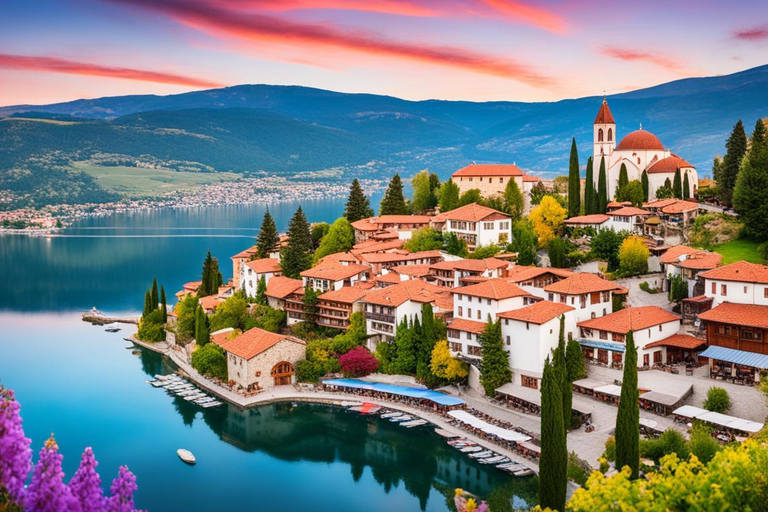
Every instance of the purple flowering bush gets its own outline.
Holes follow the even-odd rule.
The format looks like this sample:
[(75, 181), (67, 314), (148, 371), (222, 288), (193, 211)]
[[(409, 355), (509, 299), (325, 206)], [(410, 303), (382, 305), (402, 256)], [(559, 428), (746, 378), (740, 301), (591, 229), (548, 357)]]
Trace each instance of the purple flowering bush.
[[(20, 407), (12, 391), (0, 386), (0, 512), (22, 510), (33, 512), (134, 512), (133, 494), (137, 489), (136, 478), (125, 465), (119, 468), (118, 476), (112, 483), (109, 497), (104, 497), (99, 474), (95, 471), (98, 464), (90, 447), (86, 448), (82, 456), (80, 466), (69, 482), (65, 485), (62, 464), (63, 457), (58, 451), (58, 446), (52, 435), (45, 443), (40, 452), (38, 461), (32, 470), (32, 452), (30, 448), (31, 440), (25, 437), (20, 414)], [(32, 474), (29, 486), (24, 487), (31, 470)]]

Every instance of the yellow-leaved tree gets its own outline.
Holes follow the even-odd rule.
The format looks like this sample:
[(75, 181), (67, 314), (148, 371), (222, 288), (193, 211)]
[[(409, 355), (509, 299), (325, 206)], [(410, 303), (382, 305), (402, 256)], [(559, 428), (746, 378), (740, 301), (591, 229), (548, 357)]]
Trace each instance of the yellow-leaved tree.
[(468, 374), (468, 370), (466, 364), (451, 356), (449, 349), (447, 340), (441, 340), (436, 343), (431, 354), (430, 367), (434, 375), (440, 378), (453, 382), (465, 378)]
[(647, 273), (648, 269), (648, 260), (651, 253), (641, 237), (634, 235), (626, 238), (622, 243), (619, 249), (619, 271), (624, 276), (638, 275)]
[(550, 240), (555, 237), (561, 234), (563, 223), (566, 217), (567, 213), (565, 208), (559, 204), (555, 198), (551, 196), (544, 196), (539, 205), (530, 213), (530, 220), (533, 224), (535, 232), (538, 238), (538, 246), (541, 248), (547, 247)]

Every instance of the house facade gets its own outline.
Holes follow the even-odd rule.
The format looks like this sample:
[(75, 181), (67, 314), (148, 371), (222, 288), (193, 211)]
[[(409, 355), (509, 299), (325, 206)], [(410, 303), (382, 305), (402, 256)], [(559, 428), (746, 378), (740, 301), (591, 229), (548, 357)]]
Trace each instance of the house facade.
[(511, 215), (474, 203), (472, 203), (447, 212), (441, 213), (432, 218), (431, 225), (444, 233), (452, 233), (467, 243), (467, 248), (471, 253), (477, 246), (502, 245), (511, 242), (512, 232)]

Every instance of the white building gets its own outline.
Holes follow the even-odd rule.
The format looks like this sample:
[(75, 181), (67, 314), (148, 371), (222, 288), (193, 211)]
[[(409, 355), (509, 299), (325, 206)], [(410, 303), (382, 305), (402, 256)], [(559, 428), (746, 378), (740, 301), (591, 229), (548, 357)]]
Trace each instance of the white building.
[(500, 245), (510, 243), (512, 236), (511, 215), (474, 203), (472, 203), (447, 212), (440, 213), (431, 219), (431, 225), (444, 233), (453, 233), (459, 238), (466, 241), (468, 249), (472, 252), (477, 246)]
[(547, 300), (572, 306), (575, 310), (576, 322), (604, 316), (612, 312), (612, 303), (613, 295), (619, 293), (627, 293), (626, 289), (610, 281), (601, 278), (595, 274), (585, 273), (577, 273), (546, 286), (540, 290), (532, 289), (532, 293), (537, 294)]
[(647, 173), (649, 184), (649, 199), (655, 198), (656, 190), (663, 185), (668, 178), (673, 183), (676, 170), (680, 169), (682, 181), (687, 174), (690, 188), (689, 197), (695, 197), (698, 190), (698, 176), (694, 166), (664, 148), (660, 140), (650, 132), (640, 129), (627, 134), (617, 145), (615, 140), (618, 138), (615, 121), (606, 101), (604, 98), (593, 125), (593, 187), (597, 190), (602, 159), (605, 160), (608, 196), (611, 200), (615, 195), (622, 164), (626, 167), (629, 181), (641, 180), (643, 171)]
[(358, 220), (352, 223), (355, 235), (355, 239), (357, 243), (363, 242), (371, 238), (376, 238), (377, 234), (396, 233), (399, 239), (404, 240), (410, 239), (414, 230), (417, 230), (428, 226), (430, 221), (429, 217), (425, 215), (385, 215)]
[(530, 193), (534, 185), (540, 181), (537, 177), (528, 174), (524, 172), (514, 164), (470, 164), (454, 173), (450, 179), (458, 186), (460, 195), (472, 189), (478, 189), (482, 196), (487, 198), (503, 194), (509, 181), (514, 180), (522, 193), (524, 200), (524, 211), (528, 212), (530, 208)]
[(649, 211), (634, 207), (628, 206), (607, 212), (609, 219), (602, 225), (606, 228), (610, 228), (617, 232), (623, 231), (627, 231), (635, 234), (642, 235), (644, 230), (644, 221), (652, 214)]
[(263, 258), (265, 259), (248, 260), (239, 265), (240, 271), (239, 282), (240, 288), (244, 290), (249, 297), (256, 297), (259, 280), (263, 277), (267, 285), (272, 277), (282, 275), (282, 270), (278, 260), (270, 258)]
[(742, 261), (738, 261), (727, 265), (704, 272), (698, 275), (704, 280), (704, 294), (708, 297), (713, 299), (713, 307), (725, 302), (740, 304), (751, 304), (768, 306), (768, 266)]
[(361, 281), (366, 281), (371, 270), (369, 266), (354, 264), (345, 264), (345, 265), (321, 267), (317, 267), (301, 272), (301, 276), (305, 288), (311, 288), (320, 292), (335, 291), (340, 289), (344, 286), (352, 286)]
[(604, 228), (608, 227), (608, 222), (611, 217), (606, 214), (592, 214), (580, 216), (572, 217), (564, 221), (565, 225), (572, 228), (591, 228), (597, 231)]
[(680, 276), (686, 281), (688, 289), (688, 297), (692, 297), (697, 294), (695, 292), (696, 285), (699, 281), (699, 275), (709, 270), (717, 268), (722, 263), (722, 255), (717, 253), (707, 251), (681, 245), (670, 247), (659, 259), (662, 273), (668, 278), (664, 280), (664, 291), (668, 291), (670, 279), (676, 276)]
[(448, 260), (436, 263), (429, 266), (430, 275), (442, 286), (454, 288), (474, 283), (483, 280), (504, 277), (507, 270), (510, 266), (509, 262), (492, 257), (478, 260), (474, 259), (468, 259)]

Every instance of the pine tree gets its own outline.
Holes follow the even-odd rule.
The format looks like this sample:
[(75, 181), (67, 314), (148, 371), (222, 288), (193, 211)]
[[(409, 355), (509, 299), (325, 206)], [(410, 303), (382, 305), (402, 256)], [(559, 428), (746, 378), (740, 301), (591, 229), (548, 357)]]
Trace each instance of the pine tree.
[(617, 189), (616, 190), (616, 197), (620, 197), (625, 189), (629, 182), (627, 169), (625, 163), (621, 163), (620, 169)]
[(223, 281), (221, 273), (219, 270), (218, 259), (212, 257), (209, 250), (204, 261), (201, 279), (202, 283), (198, 292), (200, 297), (204, 297), (216, 294)]
[(601, 156), (601, 161), (599, 171), (598, 186), (597, 209), (597, 213), (605, 213), (607, 210), (608, 197), (606, 169), (605, 164), (605, 158)]
[(164, 288), (165, 287), (161, 286), (160, 293), (160, 299), (163, 323), (167, 323), (167, 302), (165, 293)]
[(511, 217), (511, 222), (514, 222), (522, 216), (524, 209), (524, 198), (522, 193), (514, 178), (511, 178), (507, 183), (503, 197), (504, 203), (504, 209)]
[(391, 180), (380, 205), (379, 215), (407, 215), (409, 212), (403, 193), (403, 185), (399, 174), (395, 174)]
[(568, 372), (566, 358), (565, 327), (564, 322), (565, 318), (562, 314), (560, 317), (560, 326), (558, 342), (558, 346), (554, 352), (553, 365), (553, 369), (561, 385), (563, 424), (566, 429), (570, 429), (572, 413), (572, 387), (571, 383), (568, 379)]
[(479, 337), (479, 342), (481, 346), (481, 371), (480, 382), (487, 396), (491, 397), (495, 397), (495, 390), (504, 384), (511, 381), (512, 376), (507, 353), (504, 349), (501, 331), (501, 326), (500, 321), (493, 322), (489, 317), (483, 332)]
[(159, 300), (158, 287), (156, 279), (157, 278), (153, 278), (153, 282), (151, 292), (152, 309), (153, 311), (157, 309), (158, 308)]
[(266, 279), (265, 275), (261, 275), (257, 284), (256, 303), (262, 305), (267, 305), (267, 299), (266, 294), (267, 286)]
[(678, 199), (682, 199), (683, 193), (682, 188), (681, 173), (679, 168), (677, 168), (674, 176), (673, 187), (673, 191), (674, 197)]
[(581, 206), (580, 176), (578, 154), (575, 139), (573, 137), (570, 156), (568, 182), (568, 217), (578, 216), (580, 214)]
[(299, 278), (301, 272), (310, 268), (313, 260), (312, 242), (309, 225), (303, 212), (301, 207), (299, 207), (290, 222), (288, 234), (288, 241), (286, 246), (281, 253), (281, 264), (283, 271), (283, 275), (295, 279)]
[(152, 311), (152, 303), (151, 294), (150, 290), (147, 290), (145, 294), (144, 305), (142, 317), (143, 318), (150, 314)]
[(589, 157), (586, 166), (586, 173), (584, 197), (584, 214), (588, 215), (596, 213), (593, 202), (594, 198), (594, 189), (593, 162), (592, 157)]
[(541, 392), (541, 457), (539, 463), (539, 504), (542, 509), (548, 508), (552, 510), (564, 511), (567, 487), (567, 443), (562, 411), (562, 387), (548, 356), (544, 364)]
[(631, 478), (637, 478), (639, 469), (639, 417), (637, 365), (637, 352), (635, 346), (633, 332), (629, 331), (626, 337), (623, 378), (615, 431), (616, 449), (616, 468), (622, 468), (629, 465), (631, 471)]
[(731, 204), (733, 192), (742, 160), (747, 150), (747, 139), (743, 124), (740, 119), (734, 126), (733, 130), (726, 143), (726, 154), (723, 159), (721, 167), (718, 173), (718, 185), (721, 197), (729, 206)]
[(413, 191), (412, 204), (413, 212), (420, 213), (436, 208), (438, 199), (434, 189), (434, 181), (431, 177), (435, 174), (430, 174), (427, 170), (423, 170), (414, 176), (411, 183)]
[(682, 192), (682, 198), (685, 199), (689, 199), (690, 197), (690, 184), (689, 180), (688, 173), (686, 172), (683, 179)]
[(304, 308), (305, 322), (316, 326), (316, 318), (318, 311), (319, 296), (321, 292), (310, 287), (306, 287), (304, 291), (302, 301)]
[(460, 192), (458, 186), (450, 179), (442, 184), (439, 190), (439, 207), (441, 212), (445, 212), (450, 211), (458, 207)]
[(199, 348), (207, 344), (210, 340), (209, 320), (201, 305), (197, 306), (195, 318), (195, 340)]
[(371, 217), (374, 215), (373, 211), (370, 206), (370, 201), (365, 195), (358, 179), (354, 179), (352, 183), (348, 200), (346, 204), (344, 217), (351, 223), (363, 219)]
[(762, 119), (758, 118), (750, 140), (750, 147), (761, 144), (765, 142), (768, 135), (767, 133), (766, 126)]
[(260, 259), (267, 258), (275, 249), (279, 243), (279, 235), (273, 218), (268, 210), (267, 210), (264, 215), (259, 233), (256, 240), (256, 257)]
[(641, 182), (643, 190), (643, 200), (648, 202), (649, 198), (649, 181), (648, 176), (646, 170), (643, 170), (643, 172), (641, 178)]
[(765, 193), (768, 188), (768, 142), (765, 135), (756, 129), (757, 134), (753, 134), (751, 148), (742, 163), (733, 196), (733, 204), (740, 217), (744, 222), (745, 234), (754, 239), (760, 241), (768, 240), (768, 225), (765, 221), (768, 216), (768, 197)]

